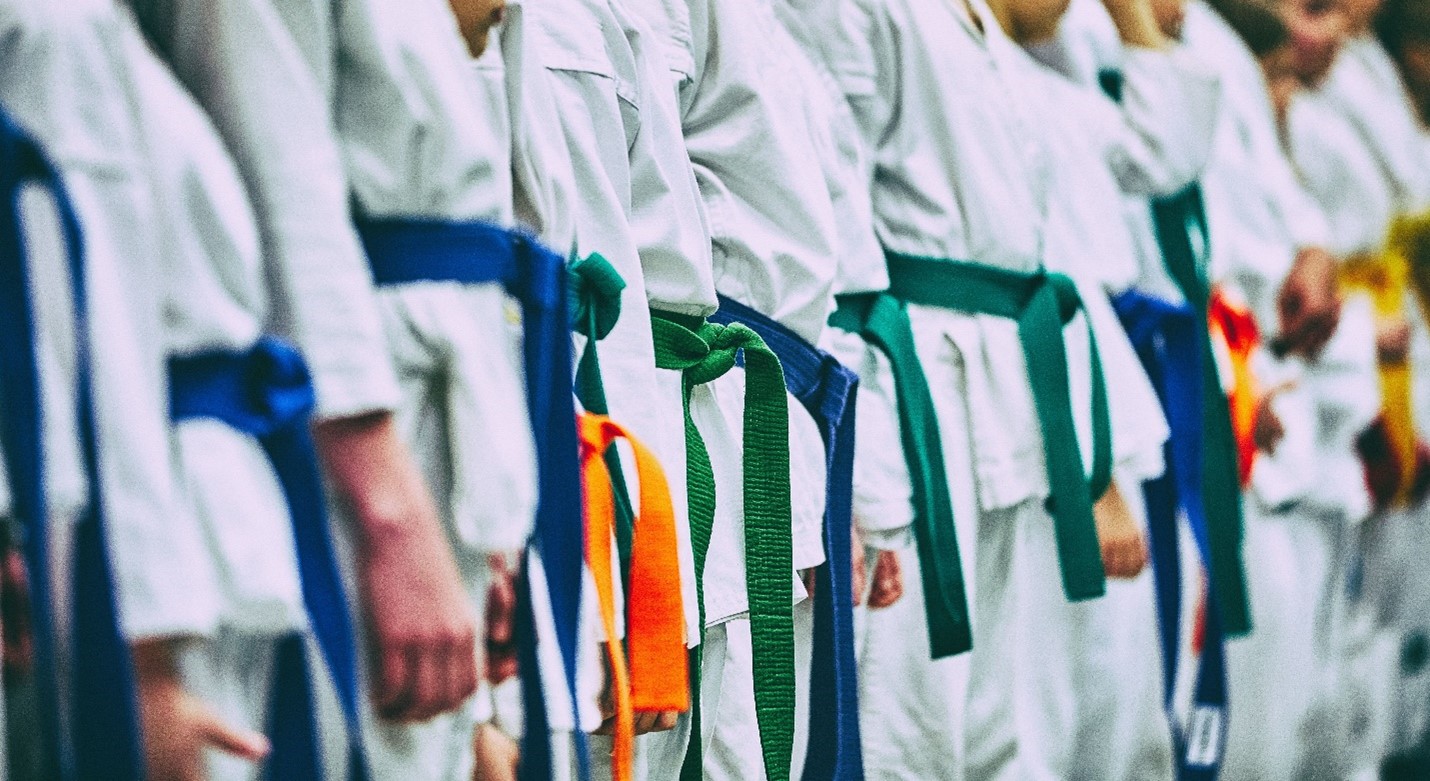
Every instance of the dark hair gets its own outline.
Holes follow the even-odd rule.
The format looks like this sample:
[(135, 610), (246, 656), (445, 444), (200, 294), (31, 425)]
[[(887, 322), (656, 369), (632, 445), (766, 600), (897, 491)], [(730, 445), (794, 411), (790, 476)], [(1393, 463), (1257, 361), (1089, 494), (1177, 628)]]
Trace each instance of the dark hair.
[(1423, 42), (1430, 41), (1430, 0), (1387, 0), (1384, 5), (1376, 21), (1376, 28), (1380, 38), (1387, 49), (1396, 59), (1400, 59), (1407, 44), (1414, 42)]
[(1264, 56), (1286, 44), (1290, 36), (1290, 31), (1278, 12), (1267, 3), (1260, 0), (1210, 0), (1210, 4), (1240, 36), (1257, 57)]

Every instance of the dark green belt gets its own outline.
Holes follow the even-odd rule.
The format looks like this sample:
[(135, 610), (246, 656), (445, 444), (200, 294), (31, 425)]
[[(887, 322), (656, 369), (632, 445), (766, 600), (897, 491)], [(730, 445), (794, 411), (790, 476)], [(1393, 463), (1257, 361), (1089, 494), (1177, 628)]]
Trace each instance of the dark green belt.
[(914, 340), (905, 305), (886, 293), (838, 296), (838, 308), (829, 321), (831, 326), (858, 334), (888, 357), (893, 373), (902, 443), (912, 489), (913, 523), (932, 658), (941, 658), (971, 650), (972, 640), (964, 581), (947, 476), (934, 404), (916, 352)]
[[(577, 363), (574, 391), (584, 410), (598, 415), (609, 415), (609, 407), (600, 367), (597, 342), (608, 336), (619, 320), (621, 313), (621, 295), (626, 285), (618, 271), (600, 254), (594, 253), (582, 259), (569, 261), (567, 268), (568, 313), (573, 330), (587, 339)], [(617, 549), (623, 583), (628, 585), (634, 517), (634, 510), (624, 478), (620, 458), (615, 448), (610, 448), (605, 457), (612, 484), (615, 509)]]
[[(1207, 524), (1210, 552), (1209, 575), (1226, 635), (1242, 636), (1251, 632), (1252, 622), (1243, 551), (1244, 529), (1241, 487), (1237, 465), (1237, 449), (1230, 416), (1229, 404), (1220, 379), (1209, 333), (1203, 329), (1201, 339), (1203, 434), (1202, 459), (1202, 503)], [(1152, 201), (1153, 224), (1166, 269), (1188, 302), (1206, 324), (1210, 287), (1205, 277), (1205, 253), (1209, 240), (1202, 196), (1199, 185), (1193, 185), (1179, 194)]]
[(887, 260), (891, 281), (890, 294), (904, 302), (1013, 319), (1017, 324), (1042, 435), (1050, 493), (1047, 506), (1054, 520), (1064, 592), (1071, 601), (1100, 597), (1105, 591), (1105, 576), (1092, 506), (1095, 497), (1104, 493), (1111, 481), (1111, 436), (1105, 384), (1095, 341), (1089, 324), (1092, 380), (1093, 460), (1091, 479), (1084, 469), (1072, 413), (1063, 327), (1082, 307), (1074, 282), (1065, 276), (1049, 272), (1019, 273), (973, 263), (887, 253)]
[[(711, 537), (716, 497), (713, 471), (704, 441), (690, 414), (690, 391), (727, 373), (742, 356), (746, 377), (743, 423), (743, 472), (745, 561), (753, 656), (754, 699), (767, 778), (787, 779), (792, 761), (795, 689), (792, 580), (793, 576), (788, 414), (785, 384), (779, 361), (754, 331), (740, 324), (722, 326), (697, 318), (652, 310), (652, 326), (657, 367), (682, 372), (683, 380), (690, 526), (702, 631), (704, 626), (703, 573)], [(700, 658), (698, 650), (692, 654), (692, 716), (695, 722), (681, 779), (701, 779), (702, 763), (699, 692)]]

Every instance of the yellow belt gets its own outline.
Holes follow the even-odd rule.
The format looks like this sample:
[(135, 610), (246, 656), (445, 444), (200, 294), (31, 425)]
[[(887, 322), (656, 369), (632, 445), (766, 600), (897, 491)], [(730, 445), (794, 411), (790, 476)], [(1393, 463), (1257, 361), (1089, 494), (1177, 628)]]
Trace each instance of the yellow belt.
[[(1389, 444), (1396, 459), (1399, 475), (1394, 503), (1400, 505), (1406, 502), (1414, 482), (1417, 464), (1416, 454), (1417, 442), (1412, 402), (1410, 366), (1407, 360), (1391, 361), (1377, 360), (1382, 399), (1382, 417)], [(1364, 293), (1370, 297), (1377, 320), (1403, 320), (1406, 316), (1406, 298), (1411, 288), (1411, 263), (1406, 254), (1397, 250), (1393, 240), (1388, 251), (1379, 255), (1368, 254), (1354, 257), (1341, 266), (1338, 280), (1346, 291)]]
[(1410, 281), (1414, 288), (1423, 311), (1430, 312), (1430, 210), (1418, 214), (1401, 216), (1393, 224), (1388, 242), (1389, 252), (1402, 258), (1409, 271)]

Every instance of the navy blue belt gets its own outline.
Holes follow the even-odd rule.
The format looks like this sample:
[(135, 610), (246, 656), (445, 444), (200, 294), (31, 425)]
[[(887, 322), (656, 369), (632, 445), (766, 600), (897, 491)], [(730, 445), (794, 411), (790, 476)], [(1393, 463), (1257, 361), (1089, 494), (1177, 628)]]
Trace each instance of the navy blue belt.
[[(1163, 650), (1165, 701), (1170, 713), (1180, 650), (1182, 593), (1178, 513), (1185, 513), (1203, 566), (1211, 571), (1212, 549), (1203, 496), (1203, 403), (1205, 319), (1194, 307), (1174, 304), (1135, 292), (1126, 292), (1115, 298), (1114, 306), (1160, 399), (1171, 433), (1165, 448), (1166, 474), (1143, 485), (1149, 521), (1150, 545)], [(1224, 628), (1213, 581), (1208, 581), (1204, 634), (1191, 717), (1185, 728), (1172, 730), (1177, 740), (1178, 778), (1187, 781), (1210, 781), (1216, 778), (1223, 751), (1228, 702)]]
[[(60, 779), (142, 779), (143, 765), (129, 647), (119, 627), (111, 563), (107, 546), (92, 383), (85, 262), (79, 223), (59, 175), (35, 143), (0, 109), (0, 266), (0, 390), (3, 394), (3, 455), (12, 493), (12, 512), (25, 529), (23, 551), (29, 579), (38, 702), (38, 729), (48, 775)], [(87, 514), (77, 524), (73, 557), (72, 639), (68, 686), (60, 686), (57, 662), (52, 575), (50, 565), (42, 407), (34, 336), (35, 314), (30, 298), (31, 284), (19, 206), (20, 191), (26, 182), (44, 187), (54, 198), (67, 247), (77, 349), (76, 406), (80, 449), (88, 485)], [(66, 714), (70, 720), (69, 741), (61, 725)], [(70, 707), (62, 707), (60, 692), (65, 690)]]
[[(582, 730), (576, 677), (579, 612), (584, 546), (581, 493), (572, 373), (572, 350), (567, 302), (565, 260), (530, 236), (484, 223), (404, 218), (355, 219), (377, 284), (387, 286), (425, 282), (454, 282), (464, 284), (501, 283), (522, 304), (527, 397), (538, 462), (539, 497), (535, 521), (534, 545), (542, 560), (575, 726), (573, 733), (581, 780), (589, 776), (589, 759)], [(522, 754), (522, 779), (549, 779), (551, 771), (550, 737), (539, 686), (533, 684), (534, 665), (524, 664), (527, 727)], [(534, 626), (521, 620), (520, 643), (534, 643)], [(533, 648), (528, 645), (521, 657), (535, 659)]]
[(827, 477), (823, 536), (826, 562), (816, 570), (815, 617), (810, 692), (810, 741), (802, 776), (803, 781), (851, 781), (863, 778), (853, 625), (851, 569), (851, 542), (855, 412), (858, 377), (832, 356), (810, 344), (783, 325), (745, 305), (721, 295), (720, 308), (709, 320), (720, 324), (741, 323), (757, 333), (780, 360), (788, 391), (797, 397), (816, 422), (824, 439)]
[[(315, 403), (311, 377), (298, 351), (276, 338), (263, 337), (247, 351), (215, 351), (169, 360), (170, 413), (174, 422), (211, 418), (258, 439), (278, 478), (290, 512), (304, 602), (314, 633), (335, 684), (348, 732), (348, 776), (360, 781), (371, 777), (361, 743), (355, 636), (333, 546), (321, 474), (309, 426)], [(321, 764), (310, 672), (302, 635), (294, 635), (279, 642), (268, 722), (273, 747), (267, 777), (279, 781), (321, 777)]]

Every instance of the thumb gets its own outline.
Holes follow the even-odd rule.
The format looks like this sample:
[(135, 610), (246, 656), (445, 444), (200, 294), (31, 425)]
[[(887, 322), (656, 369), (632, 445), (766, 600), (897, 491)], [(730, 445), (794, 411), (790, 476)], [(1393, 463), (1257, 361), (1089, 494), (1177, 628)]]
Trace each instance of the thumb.
[(225, 722), (206, 708), (198, 721), (199, 734), (204, 744), (231, 755), (253, 762), (261, 761), (269, 754), (271, 747), (267, 738), (262, 734), (252, 730), (235, 727)]

